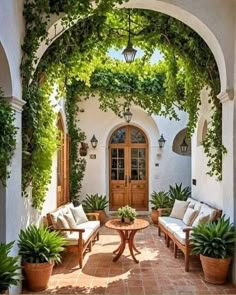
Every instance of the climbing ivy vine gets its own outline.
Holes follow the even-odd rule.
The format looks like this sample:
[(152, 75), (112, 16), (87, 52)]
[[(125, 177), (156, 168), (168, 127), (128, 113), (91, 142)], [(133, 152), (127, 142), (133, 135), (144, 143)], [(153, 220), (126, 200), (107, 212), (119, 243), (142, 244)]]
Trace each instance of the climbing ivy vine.
[[(71, 165), (71, 189), (73, 198), (78, 199), (81, 184), (79, 180), (83, 177), (85, 163), (77, 157), (78, 143), (83, 140), (84, 135), (75, 122), (77, 111), (78, 96), (82, 95), (86, 97), (97, 94), (100, 102), (100, 106), (105, 112), (109, 109), (120, 115), (124, 107), (130, 102), (140, 106), (148, 112), (177, 119), (176, 108), (186, 111), (189, 115), (188, 130), (190, 136), (196, 128), (200, 105), (200, 92), (204, 86), (211, 89), (212, 116), (211, 127), (203, 144), (206, 153), (209, 159), (209, 174), (221, 180), (222, 156), (225, 150), (221, 142), (221, 107), (216, 96), (220, 85), (217, 65), (211, 52), (202, 38), (191, 29), (179, 21), (166, 15), (146, 10), (132, 10), (132, 40), (136, 47), (141, 48), (145, 54), (143, 58), (130, 65), (108, 59), (107, 54), (108, 49), (113, 48), (121, 49), (127, 44), (127, 9), (114, 10), (114, 4), (120, 4), (125, 1), (105, 0), (96, 1), (97, 6), (93, 8), (89, 0), (78, 1), (74, 0), (40, 0), (36, 1), (26, 0), (24, 12), (26, 23), (26, 35), (23, 47), (24, 54), (21, 67), (23, 80), (23, 95), (27, 103), (23, 115), (23, 134), (24, 160), (23, 164), (24, 180), (24, 187), (30, 184), (33, 186), (33, 207), (41, 208), (50, 178), (51, 156), (56, 147), (56, 131), (53, 124), (55, 116), (50, 98), (52, 93), (56, 89), (58, 97), (65, 97), (67, 101), (67, 121), (72, 142)], [(63, 34), (53, 40), (48, 39), (47, 28), (52, 13), (65, 13), (62, 20)], [(164, 56), (164, 61), (154, 66), (150, 65), (149, 61), (152, 54), (157, 47)], [(37, 59), (37, 51), (42, 41), (50, 45), (35, 70)]]
[(78, 104), (79, 100), (78, 96), (80, 87), (80, 83), (73, 82), (75, 83), (67, 86), (66, 114), (67, 120), (68, 133), (70, 138), (70, 196), (75, 205), (79, 203), (80, 192), (82, 187), (82, 183), (81, 183), (83, 179), (86, 166), (86, 160), (79, 156), (79, 146), (81, 142), (85, 141), (86, 137), (85, 133), (77, 126), (77, 116), (80, 110)]
[(2, 90), (0, 87), (0, 131), (1, 129), (0, 136), (0, 181), (2, 185), (6, 186), (6, 182), (8, 177), (10, 176), (10, 172), (8, 169), (8, 167), (11, 162), (12, 157), (14, 153), (16, 145), (16, 139), (17, 129), (14, 124), (15, 116), (15, 114), (12, 108), (4, 97), (4, 95)]

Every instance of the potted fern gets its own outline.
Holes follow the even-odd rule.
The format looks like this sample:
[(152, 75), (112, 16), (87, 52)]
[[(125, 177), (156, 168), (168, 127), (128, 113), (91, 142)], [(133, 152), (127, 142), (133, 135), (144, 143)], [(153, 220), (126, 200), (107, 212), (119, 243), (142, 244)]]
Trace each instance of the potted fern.
[(151, 217), (154, 224), (158, 224), (158, 219), (159, 215), (157, 210), (160, 208), (170, 208), (171, 206), (170, 197), (169, 199), (168, 193), (163, 191), (157, 192), (154, 191), (151, 195), (151, 199), (150, 201), (152, 210)]
[(54, 264), (61, 262), (61, 257), (60, 253), (64, 250), (65, 241), (63, 237), (58, 233), (53, 231), (49, 231), (46, 227), (36, 227), (34, 224), (23, 230), (20, 231), (18, 243), (19, 249), (19, 253), (22, 258), (23, 268), (28, 288), (32, 291), (41, 291), (46, 289), (51, 275)]
[(230, 223), (230, 220), (225, 218), (225, 216), (221, 216), (215, 223), (211, 222), (205, 224), (201, 224), (196, 227), (194, 227), (190, 238), (190, 242), (192, 249), (192, 254), (199, 255), (200, 253), (200, 258), (203, 269), (205, 281), (214, 284), (224, 284), (226, 280), (230, 263), (232, 259), (233, 254), (236, 240), (235, 229), (234, 225)]
[(83, 207), (86, 212), (95, 212), (99, 213), (99, 217), (100, 221), (102, 224), (106, 222), (107, 216), (105, 212), (105, 208), (108, 206), (108, 202), (105, 195), (99, 195), (96, 193), (97, 194), (92, 194), (90, 195), (86, 194), (86, 198), (82, 203)]
[(9, 256), (9, 254), (14, 243), (15, 242), (12, 242), (7, 244), (1, 243), (0, 244), (0, 294), (3, 294), (7, 292), (10, 285), (15, 285), (15, 286), (19, 283), (20, 279), (20, 276), (19, 271), (20, 267), (18, 263), (18, 257), (13, 257)]

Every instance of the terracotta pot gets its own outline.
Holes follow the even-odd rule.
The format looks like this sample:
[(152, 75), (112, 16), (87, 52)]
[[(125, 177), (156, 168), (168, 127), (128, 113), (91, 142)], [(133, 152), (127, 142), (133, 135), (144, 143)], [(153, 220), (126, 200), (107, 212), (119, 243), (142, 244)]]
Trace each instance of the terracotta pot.
[(105, 210), (96, 210), (93, 212), (98, 213), (99, 213), (99, 219), (101, 223), (101, 224), (105, 224), (106, 221), (108, 217), (106, 214)]
[(158, 221), (159, 213), (156, 209), (152, 209), (151, 216), (151, 220), (152, 218), (153, 223), (158, 225)]
[(213, 258), (201, 255), (200, 254), (200, 258), (204, 274), (204, 280), (209, 283), (216, 284), (224, 284), (226, 280), (230, 263), (232, 259), (230, 258), (221, 259), (219, 258)]
[(27, 284), (28, 289), (32, 291), (42, 291), (46, 289), (47, 289), (49, 280), (51, 275), (54, 264), (55, 263), (31, 263), (25, 262), (24, 265), (24, 270), (26, 278)]

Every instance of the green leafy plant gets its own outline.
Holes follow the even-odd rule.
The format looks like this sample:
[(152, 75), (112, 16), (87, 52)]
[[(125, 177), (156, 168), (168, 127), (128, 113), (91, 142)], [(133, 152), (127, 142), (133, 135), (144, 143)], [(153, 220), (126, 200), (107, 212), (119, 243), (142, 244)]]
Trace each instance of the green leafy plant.
[(8, 170), (8, 166), (11, 162), (12, 157), (14, 153), (16, 144), (16, 139), (17, 129), (14, 124), (15, 116), (14, 110), (11, 107), (4, 97), (2, 89), (0, 87), (0, 128), (1, 132), (0, 143), (0, 181), (5, 187), (7, 179), (10, 175), (10, 171)]
[(135, 209), (127, 205), (123, 207), (122, 207), (117, 210), (117, 216), (121, 218), (128, 218), (131, 220), (129, 221), (134, 221), (137, 215), (137, 213)]
[(167, 192), (162, 191), (158, 192), (154, 191), (151, 195), (151, 199), (150, 202), (152, 206), (152, 209), (157, 210), (159, 208), (170, 208), (171, 206), (171, 201)]
[(21, 268), (19, 265), (18, 261), (18, 257), (13, 257), (9, 256), (10, 251), (13, 246), (14, 242), (13, 242), (6, 244), (0, 243), (0, 293), (4, 292), (6, 290), (11, 286), (9, 285), (16, 285), (19, 283), (20, 279), (19, 269)]
[(169, 192), (168, 190), (169, 197), (172, 205), (173, 207), (174, 202), (177, 198), (177, 200), (186, 201), (190, 196), (191, 198), (191, 188), (189, 186), (182, 188), (182, 182), (180, 185), (176, 184), (173, 186), (169, 185)]
[(103, 210), (108, 206), (108, 202), (105, 195), (99, 195), (96, 193), (97, 194), (92, 194), (90, 195), (86, 194), (86, 198), (82, 203), (84, 208), (86, 212), (90, 212), (96, 210)]
[(236, 236), (235, 229), (234, 225), (230, 223), (230, 218), (227, 219), (223, 216), (216, 221), (218, 222), (211, 222), (204, 224), (200, 224), (196, 227), (194, 227), (191, 233), (190, 242), (192, 249), (192, 254), (196, 255), (201, 254), (208, 257), (217, 258), (225, 258), (232, 257), (235, 248)]
[(25, 229), (26, 230), (21, 230), (19, 236), (18, 242), (19, 250), (19, 254), (24, 262), (36, 263), (53, 262), (57, 263), (61, 262), (61, 253), (64, 249), (65, 241), (63, 237), (58, 233), (54, 231), (49, 231), (46, 227), (40, 226), (42, 227), (37, 227), (34, 225), (32, 225)]

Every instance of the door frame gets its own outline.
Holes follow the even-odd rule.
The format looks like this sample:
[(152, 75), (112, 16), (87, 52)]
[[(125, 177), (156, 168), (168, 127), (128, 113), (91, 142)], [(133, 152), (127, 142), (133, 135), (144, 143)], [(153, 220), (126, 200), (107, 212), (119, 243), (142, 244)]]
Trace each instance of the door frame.
[[(149, 160), (150, 158), (150, 151), (151, 153), (149, 139), (147, 135), (147, 132), (143, 130), (143, 128), (135, 124), (120, 124), (113, 128), (112, 129), (109, 133), (108, 137), (107, 138), (107, 150), (106, 148), (107, 154), (106, 158), (107, 162), (107, 171), (108, 171), (106, 179), (107, 179), (107, 187), (109, 206), (109, 210), (110, 212), (114, 212), (117, 210), (111, 210), (111, 196), (110, 198), (111, 190), (110, 180), (111, 178), (111, 171), (110, 166), (111, 162), (110, 155), (110, 145), (111, 137), (114, 133), (117, 130), (123, 127), (129, 126), (132, 127), (139, 129), (144, 134), (146, 141), (146, 149), (147, 153), (146, 158), (146, 164), (147, 170), (146, 168), (147, 185), (147, 189), (146, 206), (147, 210), (138, 210), (136, 211), (145, 212), (149, 212), (149, 193), (150, 187), (149, 189), (150, 183), (150, 170), (149, 172), (150, 166)], [(132, 144), (136, 146), (136, 143)]]

